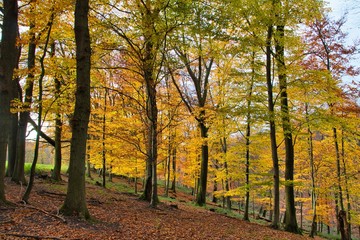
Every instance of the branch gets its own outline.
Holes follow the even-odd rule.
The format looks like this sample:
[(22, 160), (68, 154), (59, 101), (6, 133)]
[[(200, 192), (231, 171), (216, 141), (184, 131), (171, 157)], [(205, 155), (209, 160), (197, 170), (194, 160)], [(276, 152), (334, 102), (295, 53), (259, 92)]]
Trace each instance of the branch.
[[(50, 137), (46, 134), (44, 132), (40, 131), (39, 134), (39, 135), (51, 145), (54, 147), (55, 147), (55, 141)], [(38, 131), (38, 127), (34, 120), (29, 117), (28, 122), (34, 127), (35, 131), (39, 132)]]
[(65, 219), (62, 217), (58, 215), (50, 213), (42, 209), (29, 205), (20, 205), (16, 204), (20, 207), (28, 208), (36, 210), (41, 212), (49, 216), (51, 216), (60, 220), (64, 223), (68, 222), (65, 220), (67, 219)]

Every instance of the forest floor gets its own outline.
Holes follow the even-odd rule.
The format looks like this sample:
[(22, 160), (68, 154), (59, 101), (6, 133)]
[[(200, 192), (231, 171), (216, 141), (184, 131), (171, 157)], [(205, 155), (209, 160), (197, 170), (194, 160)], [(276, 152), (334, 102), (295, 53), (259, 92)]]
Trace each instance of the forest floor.
[[(87, 183), (87, 205), (92, 217), (90, 221), (73, 217), (65, 217), (58, 214), (58, 210), (64, 201), (66, 190), (66, 180), (60, 183), (54, 183), (49, 180), (36, 179), (30, 198), (30, 203), (25, 205), (20, 200), (25, 188), (6, 179), (6, 191), (7, 199), (12, 202), (14, 206), (0, 206), (0, 239), (99, 239), (103, 240), (110, 239), (210, 239), (256, 239), (271, 240), (292, 239), (296, 240), (305, 239), (312, 239), (305, 236), (292, 234), (282, 231), (272, 229), (268, 226), (248, 222), (232, 217), (214, 212), (209, 208), (200, 208), (191, 204), (192, 196), (182, 193), (170, 193), (169, 198), (162, 198), (158, 208), (150, 208), (148, 203), (139, 199), (138, 195), (111, 189), (105, 189), (100, 186)], [(125, 181), (118, 178), (116, 181)]]

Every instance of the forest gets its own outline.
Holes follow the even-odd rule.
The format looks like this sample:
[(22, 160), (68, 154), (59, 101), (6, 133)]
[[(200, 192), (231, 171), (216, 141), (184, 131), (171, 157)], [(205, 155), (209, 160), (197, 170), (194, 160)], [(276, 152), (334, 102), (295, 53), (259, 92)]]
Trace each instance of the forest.
[[(66, 165), (68, 178), (66, 196), (60, 208), (61, 214), (92, 218), (86, 200), (86, 177), (96, 170), (102, 179), (97, 184), (105, 188), (113, 177), (125, 177), (134, 183), (134, 192), (152, 208), (159, 206), (159, 186), (164, 187), (164, 196), (176, 192), (178, 187), (190, 189), (197, 207), (215, 203), (229, 210), (239, 205), (243, 208), (243, 220), (249, 221), (253, 205), (261, 208), (262, 217), (268, 220), (271, 227), (294, 233), (301, 233), (304, 221), (311, 237), (315, 236), (320, 228), (336, 229), (344, 240), (360, 234), (360, 134), (359, 130), (360, 96), (359, 66), (353, 65), (359, 51), (358, 42), (349, 43), (344, 27), (346, 15), (337, 19), (332, 18), (326, 1), (320, 0), (106, 0), (26, 0), (3, 0), (0, 4), (1, 27), (0, 78), (0, 205), (7, 205), (6, 179), (26, 187), (22, 199), (24, 203), (30, 202), (39, 155), (49, 157), (46, 161), (52, 164), (51, 177), (54, 181), (63, 181), (61, 169)], [(25, 175), (25, 164), (31, 158), (30, 175)]]

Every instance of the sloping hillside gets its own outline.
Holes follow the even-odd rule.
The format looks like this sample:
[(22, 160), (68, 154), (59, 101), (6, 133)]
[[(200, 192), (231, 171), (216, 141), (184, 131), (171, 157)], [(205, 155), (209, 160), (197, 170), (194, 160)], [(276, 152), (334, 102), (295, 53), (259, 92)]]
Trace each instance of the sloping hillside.
[(247, 222), (202, 208), (195, 207), (186, 200), (187, 195), (179, 194), (180, 201), (171, 199), (164, 199), (157, 209), (150, 208), (146, 202), (139, 200), (137, 195), (107, 189), (88, 183), (87, 192), (88, 207), (93, 219), (88, 221), (71, 217), (59, 216), (57, 212), (65, 198), (66, 182), (54, 183), (48, 180), (37, 179), (33, 192), (30, 199), (32, 205), (25, 205), (19, 202), (21, 195), (24, 191), (24, 187), (7, 181), (7, 198), (16, 205), (9, 207), (2, 206), (0, 213), (0, 239), (7, 239), (129, 239), (275, 239), (308, 239), (307, 237), (274, 230), (266, 226)]

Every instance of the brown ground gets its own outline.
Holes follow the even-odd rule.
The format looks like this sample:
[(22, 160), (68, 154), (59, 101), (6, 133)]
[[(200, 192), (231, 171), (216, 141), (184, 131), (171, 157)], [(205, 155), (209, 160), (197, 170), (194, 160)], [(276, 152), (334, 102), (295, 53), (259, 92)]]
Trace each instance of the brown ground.
[(182, 201), (174, 203), (168, 202), (161, 203), (157, 209), (149, 208), (148, 203), (140, 200), (135, 195), (116, 192), (92, 185), (87, 186), (87, 201), (89, 210), (94, 220), (88, 221), (71, 217), (65, 217), (57, 215), (57, 211), (63, 202), (65, 197), (66, 182), (56, 184), (43, 180), (37, 179), (30, 198), (31, 205), (23, 205), (19, 200), (25, 188), (8, 181), (6, 185), (7, 199), (16, 204), (12, 207), (2, 206), (0, 210), (0, 239), (131, 239), (263, 239), (273, 240), (288, 239), (310, 239), (304, 236), (295, 235), (282, 231), (276, 231), (266, 226), (247, 222), (215, 213), (205, 209), (196, 208)]

